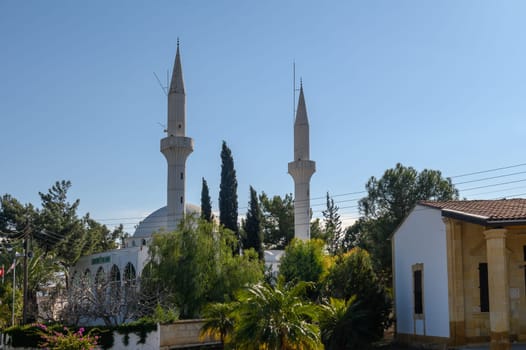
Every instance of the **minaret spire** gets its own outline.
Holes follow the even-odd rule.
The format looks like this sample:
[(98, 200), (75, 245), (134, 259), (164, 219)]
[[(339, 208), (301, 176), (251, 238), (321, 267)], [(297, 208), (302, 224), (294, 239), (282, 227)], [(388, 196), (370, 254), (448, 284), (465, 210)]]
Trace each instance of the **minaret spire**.
[(303, 89), (302, 81), (300, 81), (300, 91), (294, 126), (294, 161), (288, 163), (288, 171), (295, 183), (294, 217), (295, 227), (295, 237), (304, 240), (310, 239), (310, 179), (316, 170), (315, 162), (310, 160), (309, 129), (309, 125)]
[(309, 124), (307, 114), (306, 107), (303, 90), (302, 82), (300, 82), (300, 91), (298, 100), (298, 104), (296, 112), (296, 116), (294, 124), (294, 160), (308, 160), (310, 156), (309, 143)]
[(179, 38), (177, 41), (177, 46), (176, 55), (173, 68), (171, 81), (170, 88), (170, 92), (180, 93), (184, 94), (185, 92), (183, 76), (182, 71), (182, 65), (180, 56), (179, 43)]
[(193, 139), (186, 136), (185, 132), (186, 126), (186, 100), (178, 38), (176, 54), (168, 98), (168, 117), (167, 136), (161, 140), (161, 151), (167, 160), (168, 166), (167, 211), (167, 231), (175, 230), (179, 221), (185, 216), (185, 197), (186, 161), (187, 157), (193, 152)]

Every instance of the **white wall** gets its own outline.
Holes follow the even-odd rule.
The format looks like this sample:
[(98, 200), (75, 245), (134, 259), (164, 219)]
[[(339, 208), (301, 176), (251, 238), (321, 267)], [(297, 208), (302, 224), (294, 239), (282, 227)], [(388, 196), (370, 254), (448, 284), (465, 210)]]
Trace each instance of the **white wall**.
[[(140, 276), (143, 268), (148, 259), (148, 246), (138, 246), (140, 247), (135, 247), (112, 250), (87, 256), (81, 257), (73, 268), (71, 268), (71, 277), (76, 270), (78, 274), (82, 275), (86, 269), (89, 269), (93, 278), (101, 266), (103, 268), (105, 273), (108, 274), (114, 264), (118, 266), (121, 275), (121, 279), (123, 279), (124, 270), (126, 265), (130, 263), (134, 266), (137, 276)], [(110, 257), (109, 262), (92, 264), (92, 259), (97, 258), (101, 258), (104, 257)]]
[(114, 343), (111, 350), (127, 350), (131, 349), (142, 350), (155, 350), (160, 349), (160, 337), (159, 324), (156, 331), (151, 332), (147, 333), (147, 336), (144, 343), (139, 343), (140, 338), (137, 334), (133, 333), (129, 333), (127, 342), (125, 342), (125, 335), (114, 332)]
[[(425, 206), (417, 205), (409, 215), (393, 236), (394, 246), (395, 303), (398, 333), (445, 337), (449, 337), (448, 281), (447, 270), (447, 252), (445, 226), (442, 219), (440, 210), (431, 208)], [(413, 316), (414, 305), (413, 296), (413, 282), (412, 265), (423, 262), (423, 295), (425, 322), (421, 320), (414, 321)]]

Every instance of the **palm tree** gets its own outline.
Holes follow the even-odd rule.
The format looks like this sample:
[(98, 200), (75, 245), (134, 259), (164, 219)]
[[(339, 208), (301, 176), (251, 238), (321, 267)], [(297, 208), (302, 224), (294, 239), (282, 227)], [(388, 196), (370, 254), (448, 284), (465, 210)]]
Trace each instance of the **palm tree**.
[(368, 318), (370, 317), (369, 313), (363, 307), (361, 302), (357, 301), (356, 295), (347, 300), (331, 298), (328, 303), (321, 305), (319, 321), (321, 332), (321, 338), (326, 350), (341, 350), (345, 349), (352, 350), (358, 350), (367, 349), (375, 338), (374, 334), (369, 328)]
[(275, 288), (263, 282), (245, 289), (238, 293), (238, 306), (236, 310), (236, 322), (232, 341), (241, 348), (251, 350), (261, 349), (268, 350), (300, 350), (321, 349), (322, 345), (320, 340), (319, 329), (315, 322), (317, 318), (318, 307), (304, 298), (305, 290), (311, 283), (301, 282), (290, 288), (278, 284)]
[(234, 328), (234, 321), (232, 317), (233, 310), (236, 306), (235, 302), (230, 303), (211, 303), (206, 306), (203, 311), (203, 316), (206, 320), (201, 329), (201, 335), (204, 336), (218, 337), (223, 345), (228, 339)]

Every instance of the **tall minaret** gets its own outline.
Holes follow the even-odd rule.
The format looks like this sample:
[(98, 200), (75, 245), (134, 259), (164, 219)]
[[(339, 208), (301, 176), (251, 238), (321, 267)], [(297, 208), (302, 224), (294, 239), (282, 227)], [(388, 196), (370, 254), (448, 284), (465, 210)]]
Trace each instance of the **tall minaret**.
[(178, 41), (174, 66), (168, 96), (168, 115), (167, 136), (161, 140), (161, 151), (166, 158), (168, 165), (167, 194), (167, 230), (172, 231), (176, 229), (178, 222), (185, 216), (185, 194), (186, 160), (193, 150), (193, 139), (185, 136), (186, 116), (186, 99)]
[(294, 126), (294, 161), (288, 163), (288, 172), (293, 178), (295, 185), (294, 216), (295, 230), (295, 237), (304, 240), (310, 239), (310, 179), (316, 170), (315, 162), (310, 160), (309, 149), (309, 126), (304, 96), (302, 83), (300, 83), (300, 91)]

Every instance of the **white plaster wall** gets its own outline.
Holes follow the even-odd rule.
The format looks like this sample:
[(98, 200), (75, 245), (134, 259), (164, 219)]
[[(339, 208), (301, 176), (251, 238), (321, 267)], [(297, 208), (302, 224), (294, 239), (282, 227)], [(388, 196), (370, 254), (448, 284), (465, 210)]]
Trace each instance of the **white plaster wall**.
[(132, 349), (141, 350), (156, 350), (160, 349), (160, 337), (159, 324), (156, 331), (151, 332), (147, 333), (147, 336), (144, 343), (139, 343), (140, 337), (134, 333), (129, 333), (128, 343), (125, 342), (125, 335), (114, 332), (114, 343), (111, 350), (128, 350)]
[[(75, 271), (81, 276), (88, 267), (93, 278), (101, 266), (103, 268), (105, 273), (109, 273), (114, 264), (118, 266), (121, 274), (121, 280), (123, 277), (125, 267), (129, 262), (135, 267), (137, 275), (140, 275), (148, 256), (148, 246), (141, 246), (139, 247), (135, 247), (112, 250), (87, 256), (81, 257), (76, 264), (71, 270), (71, 275)], [(106, 263), (92, 264), (92, 258), (110, 257), (110, 261)]]
[[(445, 226), (442, 219), (440, 210), (417, 205), (396, 232), (393, 237), (394, 243), (395, 305), (396, 309), (397, 329), (398, 333), (445, 337), (449, 337), (448, 281), (447, 272), (447, 252)], [(423, 272), (424, 308), (425, 322), (413, 320), (413, 286), (412, 265), (423, 262)]]
[(280, 261), (285, 251), (283, 250), (265, 250), (264, 253), (265, 268), (269, 268), (270, 267), (272, 273), (276, 275), (277, 275), (279, 271)]

